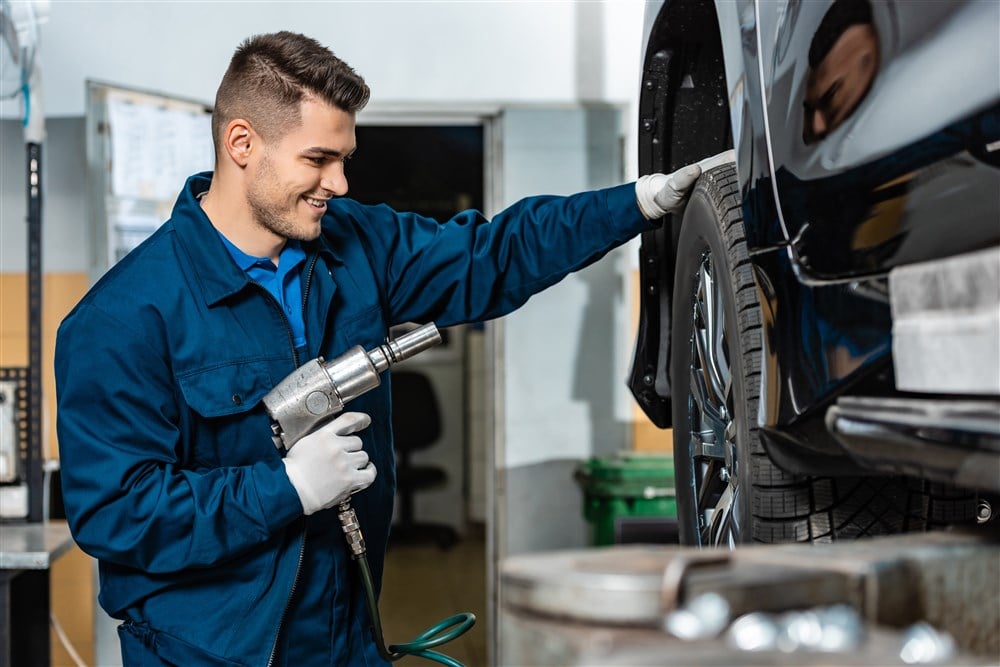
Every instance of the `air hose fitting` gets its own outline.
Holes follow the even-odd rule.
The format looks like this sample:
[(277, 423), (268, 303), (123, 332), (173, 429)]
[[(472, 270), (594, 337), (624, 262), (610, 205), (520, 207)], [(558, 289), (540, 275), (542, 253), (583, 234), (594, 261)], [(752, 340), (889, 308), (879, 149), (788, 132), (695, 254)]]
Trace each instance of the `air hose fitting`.
[(366, 548), (357, 517), (348, 500), (338, 506), (338, 516), (353, 560), (358, 563), (372, 624), (373, 639), (380, 656), (391, 663), (408, 655), (422, 658), (452, 667), (465, 667), (462, 663), (446, 655), (431, 649), (451, 641), (464, 634), (474, 625), (476, 618), (474, 614), (468, 612), (454, 615), (427, 629), (409, 643), (386, 646), (380, 619), (372, 574), (366, 555)]

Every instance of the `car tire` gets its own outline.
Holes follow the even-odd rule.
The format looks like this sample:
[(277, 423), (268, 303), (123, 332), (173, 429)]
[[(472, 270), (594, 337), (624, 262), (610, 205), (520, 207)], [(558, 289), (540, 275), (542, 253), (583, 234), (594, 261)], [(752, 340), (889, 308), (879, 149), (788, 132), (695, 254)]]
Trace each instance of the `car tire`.
[(964, 522), (974, 515), (976, 496), (916, 479), (877, 477), (799, 477), (785, 472), (771, 461), (756, 434), (762, 351), (760, 305), (745, 242), (737, 174), (732, 163), (704, 173), (694, 188), (685, 209), (678, 239), (671, 318), (671, 376), (675, 476), (680, 540), (682, 544), (731, 547), (748, 542), (821, 542), (921, 530)]

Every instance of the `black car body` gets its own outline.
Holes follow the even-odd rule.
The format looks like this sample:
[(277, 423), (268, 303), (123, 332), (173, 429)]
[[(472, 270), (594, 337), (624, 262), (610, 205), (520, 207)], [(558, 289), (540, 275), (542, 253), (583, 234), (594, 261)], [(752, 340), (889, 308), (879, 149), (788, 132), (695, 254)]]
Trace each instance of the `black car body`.
[(990, 494), (1000, 490), (1000, 298), (1000, 4), (992, 2), (873, 0), (671, 0), (647, 5), (639, 126), (640, 173), (666, 172), (733, 147), (736, 163), (704, 173), (685, 211), (644, 236), (640, 253), (641, 317), (629, 388), (657, 426), (673, 426), (681, 541), (700, 544), (832, 539), (923, 528), (990, 514)]

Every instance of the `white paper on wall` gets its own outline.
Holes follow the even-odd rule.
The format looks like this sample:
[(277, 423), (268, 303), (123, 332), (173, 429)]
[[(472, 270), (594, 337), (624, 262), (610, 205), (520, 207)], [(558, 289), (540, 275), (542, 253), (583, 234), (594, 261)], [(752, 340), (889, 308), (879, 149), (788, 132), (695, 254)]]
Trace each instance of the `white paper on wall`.
[(112, 100), (108, 101), (108, 114), (110, 129), (112, 158), (111, 167), (111, 187), (113, 196), (161, 200), (173, 200), (188, 176), (196, 172), (212, 169), (214, 158), (211, 137), (211, 116), (203, 111), (133, 103), (129, 100)]

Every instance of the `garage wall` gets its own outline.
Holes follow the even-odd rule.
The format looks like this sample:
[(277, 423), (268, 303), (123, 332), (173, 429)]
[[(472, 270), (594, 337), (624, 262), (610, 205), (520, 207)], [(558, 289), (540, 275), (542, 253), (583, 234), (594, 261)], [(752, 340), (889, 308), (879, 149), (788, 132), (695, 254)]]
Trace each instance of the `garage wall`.
[[(616, 325), (624, 308), (621, 252), (561, 281), (494, 326), (498, 328), (501, 401), (497, 415), (502, 435), (496, 461), (500, 526), (496, 554), (499, 558), (521, 552), (584, 546), (589, 536), (582, 515), (582, 495), (572, 476), (577, 464), (586, 457), (614, 452), (626, 447), (629, 431), (625, 421), (616, 418), (614, 409), (626, 371), (616, 363), (616, 350), (630, 349), (630, 342), (620, 338)], [(509, 109), (501, 118), (503, 168), (500, 180), (505, 204), (534, 193), (564, 194), (622, 183), (621, 109), (592, 106), (562, 109)]]
[[(373, 102), (553, 102), (586, 99), (629, 100), (635, 92), (643, 3), (636, 0), (620, 0), (613, 2), (534, 1), (480, 2), (150, 2), (132, 3), (100, 1), (52, 3), (49, 20), (41, 27), (44, 100), (47, 116), (81, 116), (84, 111), (84, 82), (86, 77), (210, 102), (235, 46), (249, 34), (285, 30), (307, 33), (327, 45), (365, 76), (374, 91)], [(0, 105), (3, 117), (17, 117), (20, 112), (17, 103)]]

